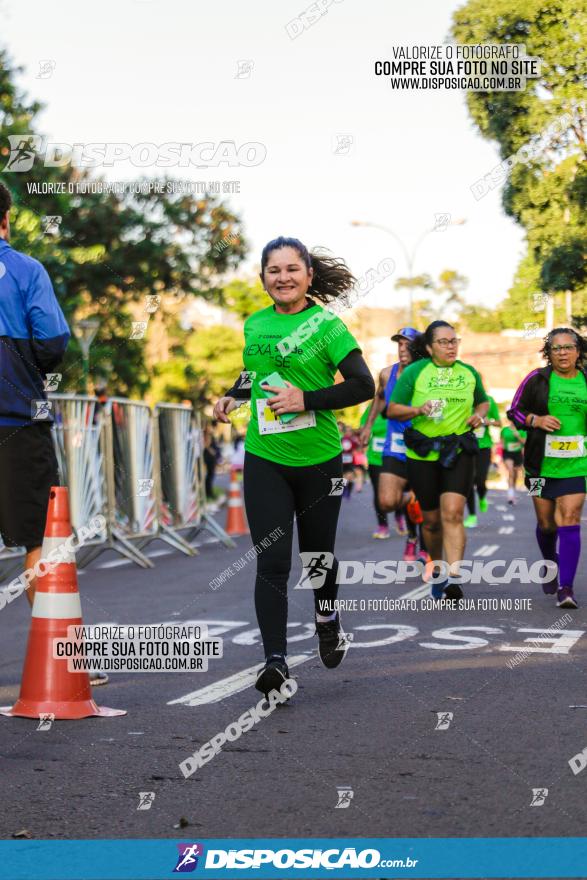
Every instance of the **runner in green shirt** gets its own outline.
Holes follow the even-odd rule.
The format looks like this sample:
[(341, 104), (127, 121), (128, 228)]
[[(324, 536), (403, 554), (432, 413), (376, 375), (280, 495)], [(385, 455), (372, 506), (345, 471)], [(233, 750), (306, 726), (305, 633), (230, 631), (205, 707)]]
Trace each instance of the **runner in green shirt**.
[(500, 432), (500, 436), (502, 443), (502, 459), (507, 472), (508, 484), (508, 504), (512, 507), (515, 503), (515, 495), (518, 476), (522, 469), (523, 463), (523, 450), (526, 439), (526, 432), (521, 429), (517, 428), (514, 422), (510, 421)]
[[(378, 500), (379, 479), (382, 471), (382, 461), (383, 449), (387, 428), (387, 419), (379, 412), (370, 428), (370, 435), (367, 447), (368, 470), (373, 489), (373, 499), (378, 525), (377, 529), (372, 536), (377, 539), (384, 539), (390, 537), (387, 514), (380, 506)], [(368, 420), (372, 407), (367, 407), (360, 419), (360, 427), (364, 428)]]
[(557, 606), (563, 608), (578, 608), (574, 592), (574, 583), (581, 551), (581, 517), (586, 495), (587, 473), (587, 373), (585, 366), (587, 355), (587, 341), (573, 329), (561, 327), (548, 332), (541, 352), (549, 365), (533, 371), (523, 380), (514, 397), (508, 416), (518, 426), (528, 431), (524, 452), (526, 485), (532, 498), (537, 519), (536, 536), (544, 560), (552, 562), (558, 570), (558, 577), (542, 584), (543, 591), (548, 594), (557, 593)]
[[(463, 595), (459, 583), (459, 563), (463, 558), (466, 540), (463, 520), (465, 501), (473, 485), (475, 461), (478, 445), (473, 430), (481, 426), (490, 406), (480, 377), (472, 366), (457, 360), (459, 340), (453, 327), (445, 321), (433, 321), (416, 343), (422, 347), (423, 359), (412, 364), (403, 371), (393, 391), (387, 411), (388, 417), (403, 421), (411, 419), (412, 426), (406, 429), (404, 436), (407, 450), (408, 478), (422, 509), (425, 541), (433, 562), (443, 570), (432, 581), (432, 594), (434, 598), (460, 599)], [(440, 564), (443, 558), (443, 546), (448, 566)]]
[[(287, 586), (291, 564), (293, 525), (296, 520), (303, 571), (298, 587), (313, 590), (320, 658), (327, 668), (339, 666), (349, 647), (336, 609), (338, 564), (333, 552), (343, 487), (341, 442), (333, 411), (372, 399), (375, 386), (358, 344), (334, 310), (341, 303), (335, 301), (353, 288), (356, 281), (342, 260), (319, 253), (310, 253), (298, 239), (280, 237), (266, 244), (261, 257), (261, 281), (273, 304), (249, 317), (245, 323), (244, 373), (230, 391), (214, 406), (214, 417), (225, 423), (238, 400), (251, 399), (251, 416), (245, 441), (244, 490), (246, 512), (257, 559), (255, 605), (266, 658), (255, 685), (264, 694), (280, 689), (289, 676), (286, 660)], [(329, 311), (309, 297), (334, 305)], [(342, 373), (343, 381), (334, 385), (336, 371)]]
[(479, 451), (475, 458), (475, 483), (467, 499), (468, 516), (464, 521), (465, 528), (473, 528), (477, 527), (476, 504), (476, 493), (479, 497), (479, 508), (481, 512), (486, 512), (488, 508), (486, 480), (491, 462), (491, 453), (493, 442), (489, 426), (500, 427), (501, 423), (498, 408), (494, 398), (488, 395), (489, 407), (487, 415), (483, 420), (482, 425), (474, 431), (478, 441)]

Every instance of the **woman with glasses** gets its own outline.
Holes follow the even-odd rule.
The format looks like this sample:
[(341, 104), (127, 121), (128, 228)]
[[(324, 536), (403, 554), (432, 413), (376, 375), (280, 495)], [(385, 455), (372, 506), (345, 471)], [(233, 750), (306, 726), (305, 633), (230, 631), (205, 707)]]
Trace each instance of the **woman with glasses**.
[(532, 497), (537, 520), (536, 537), (544, 559), (556, 562), (559, 567), (558, 578), (542, 585), (544, 593), (557, 595), (557, 607), (574, 609), (579, 607), (574, 595), (574, 581), (581, 551), (580, 522), (586, 493), (587, 471), (586, 437), (587, 431), (587, 373), (584, 365), (587, 343), (576, 331), (568, 328), (556, 328), (547, 335), (541, 352), (548, 366), (533, 371), (525, 378), (515, 394), (508, 416), (518, 426), (527, 430), (524, 457), (527, 489)]
[(411, 427), (407, 428), (404, 435), (407, 452), (408, 478), (422, 509), (424, 539), (433, 561), (442, 560), (444, 547), (448, 569), (448, 578), (435, 578), (432, 585), (433, 598), (461, 599), (463, 594), (459, 584), (458, 562), (463, 559), (466, 539), (463, 519), (465, 503), (473, 485), (478, 444), (474, 431), (483, 424), (489, 405), (480, 375), (473, 367), (457, 359), (459, 340), (453, 327), (445, 321), (433, 321), (414, 344), (423, 359), (408, 366), (402, 373), (392, 393), (387, 412), (388, 417), (400, 421), (412, 420)]

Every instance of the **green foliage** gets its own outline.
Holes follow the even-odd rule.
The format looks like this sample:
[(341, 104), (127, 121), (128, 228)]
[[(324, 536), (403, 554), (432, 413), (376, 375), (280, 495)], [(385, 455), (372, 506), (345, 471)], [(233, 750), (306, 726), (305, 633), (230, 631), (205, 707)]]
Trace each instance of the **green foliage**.
[[(587, 81), (587, 0), (496, 0), (489, 4), (482, 0), (469, 0), (454, 14), (453, 37), (461, 44), (499, 43), (525, 44), (527, 54), (541, 59), (539, 78), (528, 80), (524, 92), (467, 92), (468, 109), (480, 133), (498, 145), (500, 160), (523, 154), (528, 161), (516, 161), (512, 166), (503, 194), (504, 211), (525, 229), (528, 247), (507, 297), (497, 310), (496, 321), (508, 327), (521, 327), (525, 321), (537, 320), (529, 305), (532, 293), (574, 291), (573, 304), (582, 300), (587, 278), (587, 231), (584, 218), (587, 199), (586, 89)], [(557, 312), (564, 311), (560, 296), (557, 300)]]
[(155, 399), (171, 401), (189, 399), (198, 407), (211, 403), (224, 394), (237, 378), (242, 369), (242, 354), (243, 346), (242, 333), (232, 328), (220, 324), (194, 331), (182, 331), (182, 335), (174, 349), (174, 357), (169, 361), (157, 366), (151, 388), (151, 394)]
[(243, 321), (255, 312), (267, 307), (271, 304), (270, 298), (263, 287), (259, 278), (252, 283), (246, 280), (236, 279), (228, 283), (223, 290), (223, 301), (229, 309), (239, 317)]

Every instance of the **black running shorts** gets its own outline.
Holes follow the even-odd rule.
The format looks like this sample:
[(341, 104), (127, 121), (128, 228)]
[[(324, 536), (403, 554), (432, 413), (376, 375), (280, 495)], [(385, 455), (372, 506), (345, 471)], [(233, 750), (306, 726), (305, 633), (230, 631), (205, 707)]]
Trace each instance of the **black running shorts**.
[(526, 476), (525, 481), (525, 485), (531, 495), (552, 500), (567, 495), (582, 494), (586, 492), (586, 488), (587, 478), (582, 476), (562, 478), (534, 478)]
[(55, 453), (50, 424), (37, 422), (23, 427), (0, 427), (0, 534), (6, 547), (24, 546), (28, 550), (42, 545), (45, 528), (50, 488), (59, 485), (58, 465)]
[(390, 455), (390, 456), (382, 456), (382, 472), (392, 474), (408, 481), (408, 476), (407, 461)]
[(473, 486), (475, 471), (475, 456), (460, 452), (453, 468), (445, 468), (437, 461), (424, 461), (407, 458), (409, 482), (423, 511), (430, 511), (439, 509), (441, 495), (450, 491), (467, 497)]

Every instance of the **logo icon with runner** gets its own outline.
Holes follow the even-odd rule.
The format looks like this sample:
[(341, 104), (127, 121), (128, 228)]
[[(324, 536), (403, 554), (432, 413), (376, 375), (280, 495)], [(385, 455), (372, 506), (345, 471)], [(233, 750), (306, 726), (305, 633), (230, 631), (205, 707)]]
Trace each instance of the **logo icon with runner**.
[(53, 401), (49, 401), (44, 399), (38, 400), (33, 399), (31, 402), (32, 404), (32, 420), (50, 420), (53, 406)]
[(329, 492), (329, 496), (339, 496), (343, 494), (344, 488), (347, 482), (346, 478), (339, 477), (331, 478), (331, 488)]
[(202, 844), (196, 843), (190, 844), (178, 844), (179, 855), (177, 863), (172, 873), (184, 873), (193, 872), (197, 866), (199, 857), (203, 856), (204, 850)]
[(548, 788), (532, 788), (532, 800), (530, 806), (542, 806), (545, 802), (546, 798), (548, 795)]
[(435, 730), (445, 730), (449, 728), (452, 720), (454, 716), (452, 712), (436, 712), (438, 718)]
[(299, 580), (293, 589), (319, 589), (324, 585), (327, 573), (332, 568), (334, 559), (333, 553), (316, 551), (307, 551), (299, 553), (302, 563), (303, 569)]
[(338, 800), (337, 804), (335, 806), (336, 809), (341, 809), (348, 808), (354, 796), (354, 792), (351, 786), (337, 786)]
[(39, 713), (39, 724), (36, 730), (39, 731), (43, 731), (50, 730), (53, 722), (55, 719), (55, 713)]
[(153, 804), (156, 794), (155, 792), (150, 791), (146, 792), (139, 792), (139, 804), (136, 810), (149, 810)]
[(8, 138), (10, 145), (10, 155), (4, 169), (5, 172), (25, 172), (30, 171), (33, 166), (37, 151), (40, 147), (42, 140), (41, 136), (37, 135), (24, 135), (9, 135)]
[(529, 495), (534, 496), (540, 496), (543, 488), (545, 484), (545, 478), (540, 477), (534, 478), (530, 477), (529, 480)]

